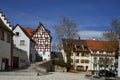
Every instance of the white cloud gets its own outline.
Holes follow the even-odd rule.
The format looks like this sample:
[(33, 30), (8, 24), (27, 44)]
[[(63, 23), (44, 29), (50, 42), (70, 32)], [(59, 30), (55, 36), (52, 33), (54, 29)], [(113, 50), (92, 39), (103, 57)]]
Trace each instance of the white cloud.
[(78, 32), (79, 36), (80, 34), (81, 39), (93, 39), (93, 38), (97, 39), (101, 39), (103, 36), (103, 31), (95, 31), (86, 30)]

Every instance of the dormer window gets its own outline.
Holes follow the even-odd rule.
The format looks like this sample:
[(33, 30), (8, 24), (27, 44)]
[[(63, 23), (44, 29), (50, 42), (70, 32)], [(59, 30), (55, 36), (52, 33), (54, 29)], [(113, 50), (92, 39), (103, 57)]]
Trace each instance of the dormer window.
[(16, 32), (15, 35), (18, 36), (19, 36), (19, 32)]

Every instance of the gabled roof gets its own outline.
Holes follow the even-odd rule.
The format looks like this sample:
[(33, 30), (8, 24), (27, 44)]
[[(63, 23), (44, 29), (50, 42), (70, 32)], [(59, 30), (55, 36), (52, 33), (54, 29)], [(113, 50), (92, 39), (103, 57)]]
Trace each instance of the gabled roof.
[(73, 51), (76, 52), (81, 52), (79, 51), (84, 52), (89, 52), (86, 41), (85, 40), (75, 39), (68, 39), (64, 38), (62, 39), (63, 43), (63, 48), (66, 49), (67, 44), (68, 46), (72, 46), (73, 47)]
[(28, 32), (22, 27), (18, 24), (14, 27), (13, 31), (18, 25), (25, 34), (32, 42), (36, 43), (32, 38)]
[[(3, 21), (5, 20), (1, 17), (0, 18), (0, 28), (4, 29), (5, 30), (11, 34), (13, 35), (13, 33), (11, 29), (7, 26), (5, 22), (7, 21)], [(7, 22), (7, 24), (8, 24), (8, 23)]]
[(88, 46), (90, 50), (101, 51), (115, 51), (117, 48), (117, 44), (116, 46), (117, 42), (113, 41), (106, 41), (92, 40), (86, 40)]
[(28, 34), (31, 38), (33, 34), (35, 31), (35, 29), (29, 28), (23, 28)]
[(3, 13), (4, 12), (0, 12), (0, 18), (2, 22), (3, 22), (5, 26), (9, 28), (11, 31), (12, 29), (12, 25), (11, 27), (10, 23)]
[(39, 23), (38, 27), (34, 33), (33, 32), (33, 36), (36, 32), (38, 32), (39, 29), (43, 27), (50, 37), (52, 38), (51, 34), (50, 36), (50, 31), (44, 27), (45, 26), (41, 23)]

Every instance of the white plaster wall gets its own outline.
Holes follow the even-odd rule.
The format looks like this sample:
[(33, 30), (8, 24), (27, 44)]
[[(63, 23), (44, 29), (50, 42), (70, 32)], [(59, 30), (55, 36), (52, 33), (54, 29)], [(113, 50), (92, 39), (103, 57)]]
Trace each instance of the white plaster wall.
[[(88, 66), (88, 70), (90, 70), (91, 65), (90, 67), (91, 62), (90, 64), (91, 60), (91, 56), (89, 54), (89, 57), (81, 56), (80, 55), (78, 56), (74, 55), (77, 53), (73, 53), (73, 56), (71, 56), (71, 59), (73, 59), (73, 61), (75, 64), (75, 69), (77, 69), (77, 66), (84, 66), (84, 70), (86, 66)], [(81, 63), (81, 60), (89, 60), (89, 63)], [(75, 62), (77, 58), (78, 60), (79, 58), (79, 63), (77, 63)], [(81, 54), (80, 52), (79, 54)], [(72, 64), (73, 64), (73, 63), (72, 62)]]
[[(13, 37), (14, 43), (16, 46), (16, 47), (21, 49), (25, 51), (27, 51), (28, 61), (29, 63), (29, 59), (30, 49), (30, 40), (21, 29), (18, 25), (14, 30), (13, 33), (19, 32), (19, 36), (15, 36), (15, 34)], [(25, 45), (24, 46), (20, 46), (20, 40), (25, 40)]]
[[(91, 70), (94, 70), (93, 65), (94, 61), (94, 57), (96, 56), (91, 56)], [(108, 57), (106, 58), (113, 59), (112, 65), (114, 65), (115, 59), (115, 57)], [(102, 56), (97, 56), (97, 60), (98, 62), (96, 63), (99, 63), (99, 58)], [(97, 64), (97, 70), (99, 70), (99, 66)], [(105, 56), (102, 57), (105, 58)]]
[(6, 32), (5, 35), (5, 40), (4, 41), (0, 40), (0, 69), (1, 71), (1, 66), (2, 58), (8, 58), (9, 60), (9, 66), (11, 66), (11, 44), (6, 41)]
[(45, 52), (45, 54), (42, 53), (44, 52), (39, 52), (39, 55), (42, 56), (43, 60), (49, 60), (50, 58), (50, 52)]

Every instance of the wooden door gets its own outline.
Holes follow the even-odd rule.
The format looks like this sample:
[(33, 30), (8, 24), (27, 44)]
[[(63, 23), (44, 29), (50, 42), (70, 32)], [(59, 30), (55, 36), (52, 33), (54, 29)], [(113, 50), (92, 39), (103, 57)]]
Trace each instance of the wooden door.
[(13, 56), (13, 69), (15, 69), (19, 68), (19, 57)]

